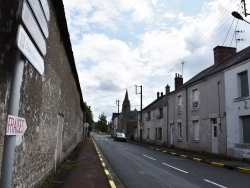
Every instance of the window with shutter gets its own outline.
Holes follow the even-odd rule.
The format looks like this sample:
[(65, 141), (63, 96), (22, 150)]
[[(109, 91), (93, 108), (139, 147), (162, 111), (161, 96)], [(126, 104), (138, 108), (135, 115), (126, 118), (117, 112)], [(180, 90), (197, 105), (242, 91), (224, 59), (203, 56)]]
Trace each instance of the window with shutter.
[(159, 108), (159, 115), (157, 116), (159, 120), (160, 119), (163, 118), (163, 108)]
[(179, 139), (182, 139), (182, 124), (180, 123), (178, 123), (178, 133)]
[(151, 117), (151, 114), (149, 110), (147, 113), (146, 121), (150, 121)]
[(193, 139), (196, 141), (199, 141), (199, 121), (193, 121), (193, 129), (194, 133), (193, 131), (194, 137)]

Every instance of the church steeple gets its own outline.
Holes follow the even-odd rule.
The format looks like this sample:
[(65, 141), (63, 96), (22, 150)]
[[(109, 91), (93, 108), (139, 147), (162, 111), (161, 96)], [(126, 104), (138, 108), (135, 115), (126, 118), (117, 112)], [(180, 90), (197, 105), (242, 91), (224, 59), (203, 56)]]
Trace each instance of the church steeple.
[(129, 110), (130, 112), (130, 102), (128, 97), (128, 93), (126, 89), (126, 92), (122, 107), (122, 111), (124, 111), (127, 110), (125, 111)]

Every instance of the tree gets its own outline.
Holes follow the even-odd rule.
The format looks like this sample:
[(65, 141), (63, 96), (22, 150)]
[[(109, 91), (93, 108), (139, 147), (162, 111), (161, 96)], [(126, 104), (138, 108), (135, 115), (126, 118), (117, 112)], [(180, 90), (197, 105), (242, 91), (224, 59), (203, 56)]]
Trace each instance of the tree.
[(97, 125), (98, 130), (100, 130), (102, 132), (107, 132), (108, 128), (106, 117), (103, 112), (100, 116), (99, 114)]
[(89, 131), (91, 131), (93, 126), (94, 120), (93, 119), (93, 115), (90, 105), (89, 107), (85, 101), (84, 103), (84, 107), (86, 115), (86, 119), (85, 120), (89, 125)]

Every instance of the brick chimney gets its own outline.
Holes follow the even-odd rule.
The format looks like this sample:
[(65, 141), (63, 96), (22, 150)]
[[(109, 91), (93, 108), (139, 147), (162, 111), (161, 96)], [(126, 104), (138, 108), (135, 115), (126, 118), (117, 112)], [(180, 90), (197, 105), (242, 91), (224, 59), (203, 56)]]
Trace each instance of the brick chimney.
[(167, 84), (166, 88), (165, 86), (166, 96), (169, 92), (170, 94), (170, 86)]
[(161, 93), (157, 92), (157, 100), (159, 98), (159, 94)]
[(214, 64), (217, 64), (221, 62), (228, 57), (232, 55), (236, 54), (236, 48), (230, 47), (220, 46), (218, 46), (213, 49), (214, 51)]
[(163, 96), (163, 92), (161, 92), (161, 98)]
[(179, 88), (179, 87), (183, 85), (183, 80), (182, 75), (176, 73), (175, 76), (175, 90)]

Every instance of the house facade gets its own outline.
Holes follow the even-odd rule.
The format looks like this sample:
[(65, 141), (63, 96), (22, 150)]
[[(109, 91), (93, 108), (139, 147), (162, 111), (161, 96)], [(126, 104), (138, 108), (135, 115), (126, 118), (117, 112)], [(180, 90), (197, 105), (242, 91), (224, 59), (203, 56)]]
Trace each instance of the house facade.
[(227, 142), (227, 146), (228, 156), (243, 159), (250, 159), (250, 98), (249, 94), (250, 82), (249, 78), (250, 78), (250, 58), (233, 66), (226, 70), (225, 75), (225, 81), (226, 101), (226, 105), (227, 115), (226, 113), (227, 121), (227, 133), (228, 137)]
[[(180, 88), (169, 94), (169, 117), (168, 121), (169, 125), (169, 130), (168, 134), (169, 142), (169, 146), (190, 150), (200, 152), (220, 154), (226, 155), (226, 119), (224, 114), (225, 110), (224, 95), (224, 83), (221, 79), (221, 74), (216, 74), (205, 78), (207, 79), (194, 78), (193, 82), (188, 82)], [(221, 84), (218, 84), (219, 80)]]
[(166, 145), (167, 141), (167, 134), (163, 134), (167, 132), (167, 123), (166, 125), (167, 119), (167, 98), (158, 92), (157, 95), (157, 99), (152, 103), (150, 105), (143, 109), (142, 118), (143, 126), (141, 126), (142, 130), (142, 141), (144, 142), (153, 144), (158, 145)]
[[(175, 90), (171, 92), (169, 86), (166, 86), (166, 90), (165, 95), (161, 94), (161, 96), (157, 95), (157, 99), (143, 109), (143, 125), (142, 129), (144, 142), (200, 152), (234, 156), (235, 158), (241, 150), (243, 158), (249, 157), (249, 148), (248, 141), (250, 133), (249, 132), (249, 81), (247, 82), (249, 75), (249, 62), (244, 60), (250, 58), (249, 47), (237, 53), (235, 48), (218, 46), (214, 50), (214, 64), (196, 75), (184, 84), (182, 76), (177, 74), (175, 76)], [(239, 94), (240, 89), (236, 89), (236, 85), (240, 83), (239, 77), (243, 79), (242, 83), (246, 83), (243, 90), (244, 97), (239, 98)], [(238, 124), (238, 128), (233, 127)]]

